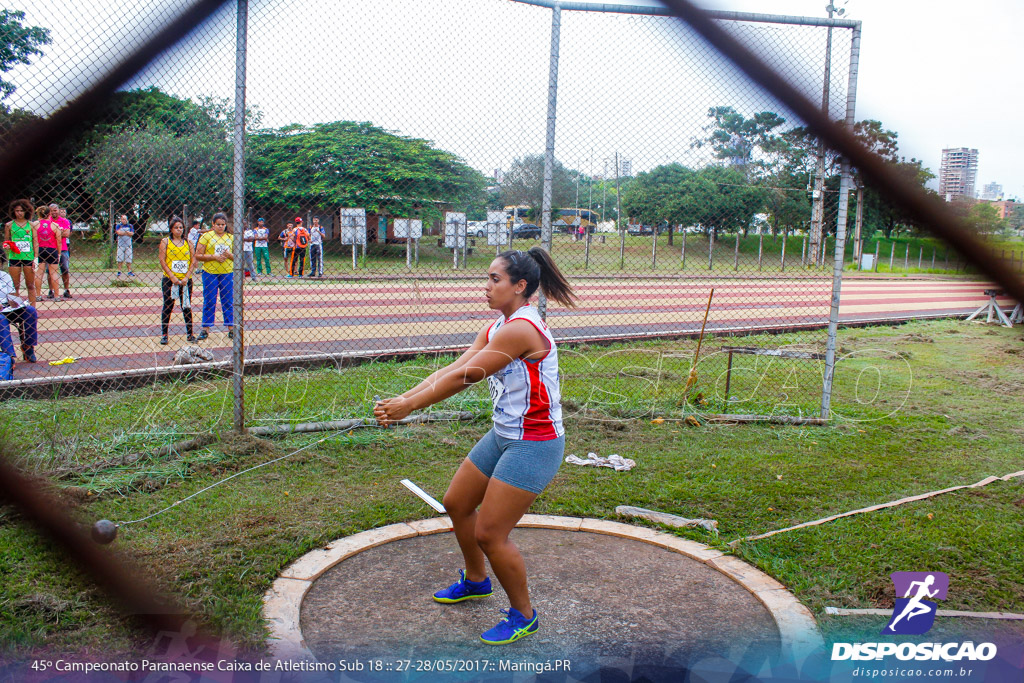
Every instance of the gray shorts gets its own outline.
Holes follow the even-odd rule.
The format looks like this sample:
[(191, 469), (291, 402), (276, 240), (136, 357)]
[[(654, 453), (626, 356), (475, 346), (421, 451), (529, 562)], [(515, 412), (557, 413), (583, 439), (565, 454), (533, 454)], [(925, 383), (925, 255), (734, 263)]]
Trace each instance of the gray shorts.
[(118, 244), (116, 252), (116, 261), (119, 263), (131, 263), (133, 260), (133, 244), (124, 245)]
[(483, 474), (520, 489), (539, 495), (555, 476), (563, 460), (565, 443), (564, 435), (552, 440), (540, 441), (512, 440), (496, 435), (492, 429), (471, 449), (468, 458)]
[(59, 261), (59, 266), (61, 275), (70, 273), (70, 260), (69, 251), (64, 250), (60, 252)]

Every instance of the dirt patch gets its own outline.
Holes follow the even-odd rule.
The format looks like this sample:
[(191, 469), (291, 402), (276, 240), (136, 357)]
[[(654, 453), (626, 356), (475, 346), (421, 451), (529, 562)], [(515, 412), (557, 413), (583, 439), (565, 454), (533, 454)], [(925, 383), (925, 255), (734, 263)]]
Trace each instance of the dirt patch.
[(931, 344), (934, 343), (934, 339), (918, 333), (910, 333), (895, 337), (892, 341), (896, 343), (927, 343)]
[(987, 371), (954, 371), (950, 375), (966, 380), (976, 388), (985, 390), (1001, 396), (1016, 397), (1024, 397), (1024, 387), (1019, 378), (1012, 373), (1005, 373), (1001, 376), (996, 376)]
[(217, 449), (228, 455), (239, 457), (254, 455), (269, 456), (276, 454), (278, 449), (276, 443), (247, 434), (238, 434), (234, 432), (222, 433)]
[(968, 425), (957, 425), (947, 430), (947, 435), (952, 436), (959, 436), (970, 441), (987, 438), (986, 432)]
[(894, 590), (891, 581), (885, 580), (870, 585), (866, 587), (868, 591), (868, 598), (873, 607), (887, 609), (892, 609), (895, 605)]
[(47, 619), (55, 619), (72, 605), (70, 601), (61, 599), (46, 593), (29, 594), (12, 602), (12, 606), (16, 612), (39, 615)]

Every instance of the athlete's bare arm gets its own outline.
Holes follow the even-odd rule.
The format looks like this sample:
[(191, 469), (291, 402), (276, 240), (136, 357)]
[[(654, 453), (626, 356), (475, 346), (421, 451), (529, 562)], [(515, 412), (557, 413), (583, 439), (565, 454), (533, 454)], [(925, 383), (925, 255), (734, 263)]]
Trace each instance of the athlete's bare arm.
[(487, 328), (481, 331), (474, 343), (460, 358), (450, 365), (434, 373), (411, 390), (400, 396), (377, 403), (374, 412), (380, 424), (386, 425), (405, 417), (415, 410), (427, 407), (454, 395), (500, 370), (517, 358), (539, 358), (548, 352), (547, 342), (537, 329), (527, 321), (515, 320), (501, 327), (494, 335), (490, 342), (486, 342)]

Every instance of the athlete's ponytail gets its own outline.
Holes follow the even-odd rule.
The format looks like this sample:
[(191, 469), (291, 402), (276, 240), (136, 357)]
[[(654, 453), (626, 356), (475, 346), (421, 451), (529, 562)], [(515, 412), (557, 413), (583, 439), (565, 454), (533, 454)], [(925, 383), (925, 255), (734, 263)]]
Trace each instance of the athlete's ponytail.
[(567, 307), (576, 307), (576, 297), (570, 284), (562, 274), (548, 252), (539, 246), (534, 246), (526, 252), (515, 250), (503, 252), (498, 256), (504, 261), (507, 273), (513, 283), (523, 280), (527, 283), (523, 295), (527, 300), (540, 288), (546, 296)]

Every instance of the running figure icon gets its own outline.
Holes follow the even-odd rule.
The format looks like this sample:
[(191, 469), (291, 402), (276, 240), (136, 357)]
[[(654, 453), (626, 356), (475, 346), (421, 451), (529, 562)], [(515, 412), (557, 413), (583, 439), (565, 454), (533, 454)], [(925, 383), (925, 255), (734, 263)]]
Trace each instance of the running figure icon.
[(942, 572), (896, 572), (891, 575), (893, 580), (897, 596), (889, 624), (881, 632), (885, 634), (917, 635), (925, 633), (933, 626), (938, 606), (934, 599), (945, 600), (949, 586), (949, 576)]
[[(925, 597), (932, 598), (939, 592), (936, 588), (933, 592), (928, 589), (935, 583), (935, 575), (929, 574), (924, 581), (919, 581), (911, 582), (908, 592), (902, 597), (910, 599), (901, 614), (896, 617), (889, 625), (889, 631), (896, 632), (895, 626), (899, 621), (905, 617), (908, 621), (914, 617), (931, 612), (934, 609), (928, 605), (921, 602)], [(917, 593), (912, 598), (910, 593), (914, 591), (915, 585), (917, 588)]]

